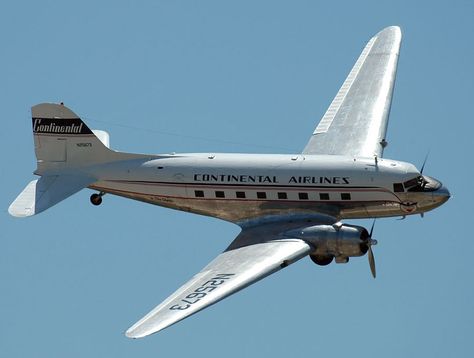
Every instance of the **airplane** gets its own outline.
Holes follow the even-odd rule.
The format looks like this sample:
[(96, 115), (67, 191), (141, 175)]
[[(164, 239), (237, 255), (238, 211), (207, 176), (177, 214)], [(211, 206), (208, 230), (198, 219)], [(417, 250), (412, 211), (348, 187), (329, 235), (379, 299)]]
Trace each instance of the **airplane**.
[(383, 158), (383, 151), (387, 145), (386, 134), (401, 40), (401, 29), (395, 25), (384, 29), (370, 39), (301, 153), (291, 154), (232, 154), (226, 153), (204, 154), (137, 154), (114, 151), (109, 148), (109, 135), (106, 131), (92, 130), (71, 110), (62, 104), (42, 103), (32, 107), (32, 121), (37, 167), (33, 173), (41, 177), (30, 182), (9, 207), (9, 214), (18, 217), (28, 217), (42, 212), (84, 188), (96, 191), (90, 198), (92, 205), (100, 205), (106, 193), (165, 207), (218, 218), (240, 226), (241, 231), (228, 248), (170, 296), (126, 331), (126, 337), (140, 338), (157, 332), (223, 299), (306, 256), (319, 265), (348, 262), (350, 257), (368, 256), (370, 269), (375, 279), (376, 273), (372, 248), (377, 242), (372, 237), (372, 231), (360, 226), (343, 223), (341, 220), (407, 216), (424, 213), (440, 206), (450, 198), (449, 190), (434, 178), (426, 175), (410, 163)]

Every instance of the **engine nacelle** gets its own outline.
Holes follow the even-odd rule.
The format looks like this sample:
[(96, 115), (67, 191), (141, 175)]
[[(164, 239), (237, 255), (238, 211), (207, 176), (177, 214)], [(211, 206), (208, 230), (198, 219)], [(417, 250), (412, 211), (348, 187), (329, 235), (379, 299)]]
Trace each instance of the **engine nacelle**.
[(327, 264), (327, 258), (331, 258), (335, 257), (337, 263), (346, 263), (349, 257), (363, 256), (367, 253), (369, 246), (369, 233), (365, 228), (358, 226), (344, 224), (342, 225), (320, 225), (292, 231), (291, 235), (307, 242), (313, 246), (314, 250), (310, 255), (314, 262), (320, 264)]

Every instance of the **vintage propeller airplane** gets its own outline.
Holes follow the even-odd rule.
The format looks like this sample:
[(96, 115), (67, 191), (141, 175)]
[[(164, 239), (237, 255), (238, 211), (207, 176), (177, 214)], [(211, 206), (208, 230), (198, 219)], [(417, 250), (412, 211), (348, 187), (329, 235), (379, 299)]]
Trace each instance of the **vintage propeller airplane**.
[(401, 40), (401, 30), (394, 26), (383, 30), (370, 39), (336, 96), (314, 131), (301, 154), (165, 154), (155, 155), (124, 153), (110, 150), (107, 132), (90, 129), (77, 115), (64, 105), (45, 103), (32, 107), (32, 123), (37, 161), (35, 173), (41, 177), (29, 183), (8, 209), (12, 216), (25, 217), (40, 213), (86, 187), (98, 191), (90, 197), (92, 204), (99, 205), (104, 194), (108, 193), (166, 207), (219, 218), (239, 225), (242, 230), (228, 248), (162, 303), (126, 331), (128, 337), (139, 338), (159, 331), (201, 310), (308, 255), (316, 264), (327, 265), (332, 262), (347, 263), (350, 257), (368, 255), (371, 271), (375, 278), (375, 266), (371, 246), (376, 244), (371, 232), (362, 227), (341, 223), (343, 219), (377, 218), (422, 214), (443, 204), (449, 199), (450, 193), (439, 181), (420, 172), (412, 164), (381, 158), (386, 143), (386, 133)]

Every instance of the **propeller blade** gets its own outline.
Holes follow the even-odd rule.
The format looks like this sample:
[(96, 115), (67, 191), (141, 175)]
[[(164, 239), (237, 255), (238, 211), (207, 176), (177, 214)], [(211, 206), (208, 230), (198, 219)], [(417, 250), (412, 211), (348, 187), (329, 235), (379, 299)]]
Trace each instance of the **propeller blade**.
[(376, 278), (376, 272), (375, 261), (372, 249), (370, 244), (368, 252), (368, 256), (369, 264), (372, 275), (373, 275), (374, 279)]
[(369, 235), (370, 238), (372, 238), (372, 236), (375, 224), (376, 219), (374, 219), (374, 220), (371, 227)]
[(423, 171), (426, 163), (430, 154), (430, 151), (428, 151), (423, 162), (420, 172), (420, 174), (423, 174)]

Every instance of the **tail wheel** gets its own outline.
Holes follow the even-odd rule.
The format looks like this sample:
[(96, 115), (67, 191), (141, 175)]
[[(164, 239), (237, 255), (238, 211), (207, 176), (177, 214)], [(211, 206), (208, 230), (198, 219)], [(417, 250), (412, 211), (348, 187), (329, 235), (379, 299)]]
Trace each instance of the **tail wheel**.
[(100, 205), (102, 202), (102, 195), (96, 193), (91, 195), (90, 200), (91, 203), (96, 206)]
[(330, 255), (326, 256), (316, 255), (310, 255), (311, 260), (318, 265), (323, 266), (329, 265), (333, 260), (334, 258), (334, 256)]

